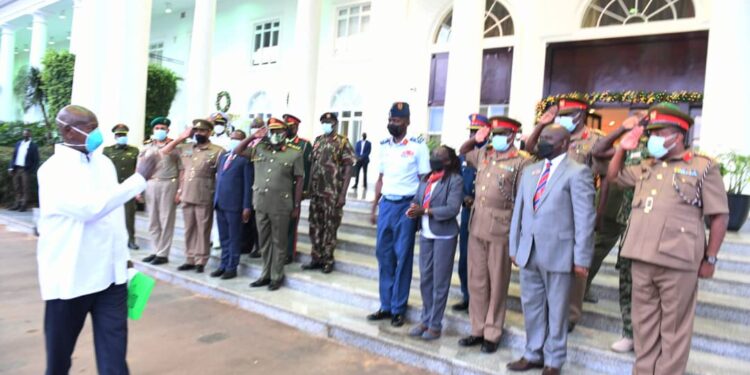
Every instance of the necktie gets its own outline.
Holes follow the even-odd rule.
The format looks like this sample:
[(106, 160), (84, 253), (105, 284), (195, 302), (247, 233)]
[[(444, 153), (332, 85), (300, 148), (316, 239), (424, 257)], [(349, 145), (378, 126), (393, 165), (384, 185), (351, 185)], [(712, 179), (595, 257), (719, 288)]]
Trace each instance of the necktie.
[(533, 201), (533, 208), (535, 212), (538, 207), (539, 202), (545, 189), (546, 184), (548, 180), (550, 173), (551, 164), (548, 159), (545, 164), (545, 168), (538, 182), (534, 196)]
[(424, 208), (429, 208), (433, 185), (444, 176), (444, 172), (442, 171), (437, 173), (432, 173), (429, 178), (425, 191), (423, 203)]
[(227, 159), (224, 165), (223, 170), (226, 171), (229, 167), (231, 163), (234, 159), (236, 156), (236, 154), (231, 154)]

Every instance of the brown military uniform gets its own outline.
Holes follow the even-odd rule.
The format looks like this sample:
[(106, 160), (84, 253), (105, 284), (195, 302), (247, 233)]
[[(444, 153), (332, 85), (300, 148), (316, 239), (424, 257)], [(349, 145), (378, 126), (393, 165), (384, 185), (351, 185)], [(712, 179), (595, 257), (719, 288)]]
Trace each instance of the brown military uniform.
[(517, 185), (522, 169), (533, 161), (527, 153), (512, 148), (504, 153), (495, 152), (490, 146), (470, 151), (465, 158), (466, 162), (477, 170), (475, 185), (475, 199), (470, 223), (468, 249), (468, 267), (469, 311), (471, 323), (471, 335), (481, 337), (488, 341), (499, 342), (504, 324), (507, 293), (511, 275), (508, 238)]
[(663, 161), (649, 158), (634, 166), (625, 167), (618, 176), (618, 185), (634, 188), (631, 214), (620, 256), (632, 259), (632, 312), (636, 357), (633, 374), (684, 374), (690, 349), (698, 282), (698, 269), (704, 256), (706, 239), (703, 217), (728, 213), (727, 196), (717, 162), (689, 150), (679, 158)]
[(187, 264), (203, 265), (207, 263), (210, 253), (210, 236), (213, 220), (213, 205), (217, 167), (219, 158), (224, 152), (223, 148), (209, 142), (203, 145), (193, 144), (184, 144), (177, 147), (184, 170), (184, 174), (180, 197), (183, 204), (183, 211), (185, 223), (186, 251)]
[[(175, 150), (167, 156), (162, 155), (157, 165), (154, 175), (148, 180), (145, 194), (146, 206), (149, 216), (149, 232), (152, 242), (153, 254), (159, 257), (168, 257), (172, 243), (175, 223), (176, 204), (175, 199), (179, 185), (179, 173), (183, 169), (179, 151)], [(148, 154), (156, 153), (172, 141), (172, 139), (167, 138), (160, 145), (150, 139), (146, 144), (139, 157), (143, 157)]]

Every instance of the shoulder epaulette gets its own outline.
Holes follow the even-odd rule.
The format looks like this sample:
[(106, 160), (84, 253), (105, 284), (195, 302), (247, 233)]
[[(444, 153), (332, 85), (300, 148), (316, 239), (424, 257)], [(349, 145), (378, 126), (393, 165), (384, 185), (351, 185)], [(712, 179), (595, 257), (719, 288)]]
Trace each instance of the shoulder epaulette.
[(419, 143), (424, 143), (424, 138), (420, 135), (420, 136), (415, 137), (411, 137), (408, 139), (412, 142)]
[(386, 139), (380, 141), (381, 146), (382, 145), (386, 144), (390, 142), (390, 138), (386, 138)]
[(302, 150), (301, 149), (301, 147), (297, 144), (290, 143), (286, 145), (291, 149), (298, 151)]
[(143, 144), (146, 145), (153, 143), (153, 140), (152, 139), (148, 139), (144, 141)]
[(697, 157), (699, 157), (710, 160), (711, 162), (715, 162), (715, 158), (712, 156), (706, 153), (699, 151), (693, 151), (693, 154)]
[(526, 151), (522, 150), (518, 150), (518, 155), (525, 158), (530, 158), (532, 155)]

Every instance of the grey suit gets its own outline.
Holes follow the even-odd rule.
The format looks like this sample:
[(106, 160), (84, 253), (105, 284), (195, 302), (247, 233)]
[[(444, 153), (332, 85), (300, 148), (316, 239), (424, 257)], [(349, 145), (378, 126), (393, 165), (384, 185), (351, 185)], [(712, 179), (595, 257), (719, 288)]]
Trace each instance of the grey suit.
[[(459, 227), (456, 219), (461, 209), (463, 198), (463, 178), (458, 174), (452, 174), (437, 183), (432, 191), (429, 208), (430, 214), (428, 221), (431, 233), (437, 236), (451, 236), (447, 239), (430, 239), (420, 235), (420, 252), (419, 256), (420, 272), (420, 289), (423, 302), (423, 309), (421, 317), (421, 323), (434, 331), (440, 331), (442, 327), (442, 320), (447, 301), (451, 280)], [(428, 183), (422, 180), (412, 203), (423, 206), (425, 191)], [(422, 220), (417, 219), (420, 229)]]
[(533, 205), (534, 195), (546, 161), (537, 162), (523, 170), (514, 208), (510, 232), (510, 253), (520, 268), (521, 296), (527, 336), (527, 342), (524, 357), (531, 362), (543, 362), (546, 366), (560, 368), (565, 361), (567, 340), (569, 292), (573, 277), (572, 270), (574, 266), (589, 267), (593, 254), (593, 237), (595, 221), (594, 198), (595, 192), (590, 169), (565, 156), (550, 177), (535, 212)]

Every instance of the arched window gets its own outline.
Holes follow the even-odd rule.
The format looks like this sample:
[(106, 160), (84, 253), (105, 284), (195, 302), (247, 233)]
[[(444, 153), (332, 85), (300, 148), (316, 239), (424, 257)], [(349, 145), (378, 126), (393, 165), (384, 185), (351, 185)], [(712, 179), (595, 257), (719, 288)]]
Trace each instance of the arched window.
[(252, 119), (259, 117), (266, 120), (272, 116), (272, 110), (270, 101), (266, 92), (264, 91), (259, 91), (252, 95), (249, 101), (248, 106), (248, 110), (249, 118)]
[(362, 130), (362, 98), (358, 91), (353, 86), (345, 85), (336, 90), (332, 98), (330, 107), (332, 112), (337, 112), (339, 123), (338, 133), (347, 136), (352, 143), (356, 143), (360, 139)]
[(691, 18), (695, 17), (695, 8), (692, 0), (592, 0), (588, 6), (582, 21), (582, 27), (599, 27), (617, 25), (623, 25), (661, 21), (675, 20), (685, 18)]
[[(498, 0), (486, 0), (484, 27), (484, 38), (500, 37), (514, 35), (514, 27), (512, 18), (506, 7)], [(452, 25), (452, 10), (447, 13), (441, 22), (436, 32), (434, 39), (434, 43), (439, 44), (449, 42)]]

